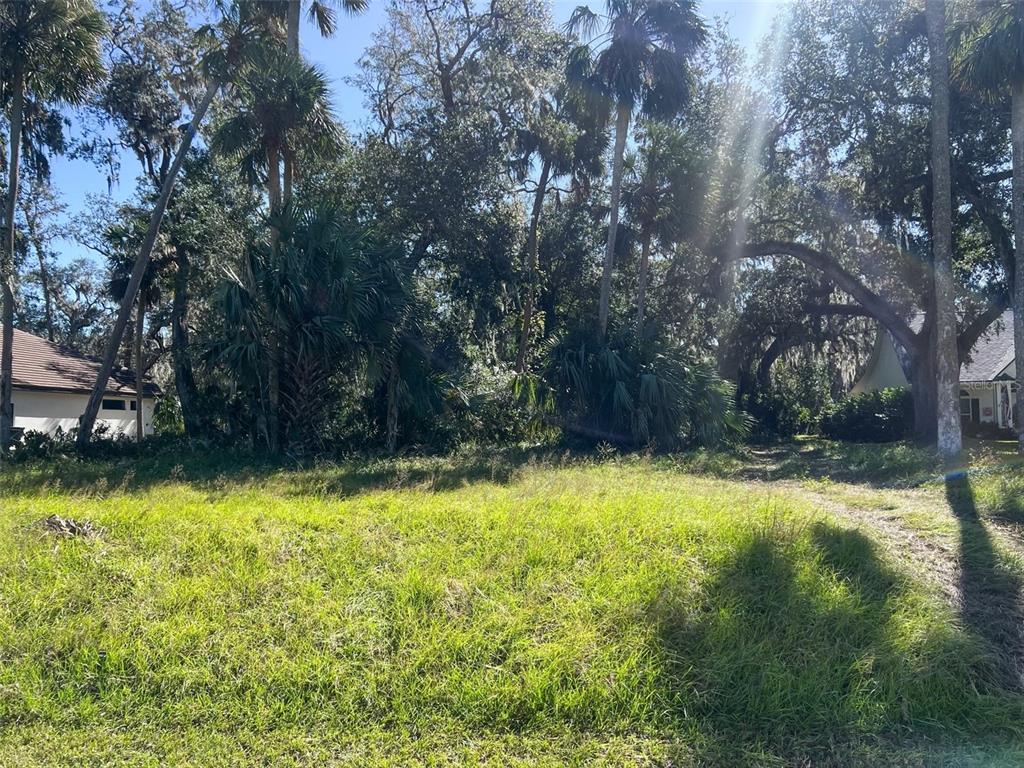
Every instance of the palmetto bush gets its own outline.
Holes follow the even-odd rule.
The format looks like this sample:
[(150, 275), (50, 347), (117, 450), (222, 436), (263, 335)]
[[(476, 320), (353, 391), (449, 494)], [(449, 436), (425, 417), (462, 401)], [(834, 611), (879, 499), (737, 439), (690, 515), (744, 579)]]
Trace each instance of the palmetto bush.
[(395, 343), (395, 329), (409, 299), (409, 291), (400, 269), (400, 252), (381, 243), (373, 233), (357, 225), (337, 207), (287, 207), (273, 222), (281, 233), (278, 248), (265, 241), (252, 244), (238, 268), (230, 272), (224, 286), (225, 333), (212, 351), (214, 359), (227, 371), (235, 386), (249, 398), (249, 407), (257, 425), (257, 438), (264, 434), (272, 414), (268, 405), (270, 376), (276, 365), (280, 379), (280, 426), (285, 444), (292, 450), (318, 449), (325, 435), (325, 427), (341, 393), (336, 378), (342, 374), (349, 378), (372, 376)]
[(534, 404), (543, 422), (560, 426), (565, 432), (592, 441), (673, 451), (691, 445), (714, 446), (740, 438), (748, 431), (747, 417), (736, 409), (734, 386), (720, 378), (709, 366), (690, 360), (684, 351), (657, 337), (639, 341), (631, 333), (612, 337), (604, 344), (590, 333), (578, 332), (548, 343), (545, 366), (538, 379), (521, 379), (518, 386), (522, 397)]

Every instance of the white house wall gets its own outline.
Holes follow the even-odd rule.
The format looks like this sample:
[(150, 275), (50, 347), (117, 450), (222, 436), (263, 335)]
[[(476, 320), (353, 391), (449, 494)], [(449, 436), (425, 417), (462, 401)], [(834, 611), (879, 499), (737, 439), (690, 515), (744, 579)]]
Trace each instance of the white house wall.
[(979, 415), (980, 423), (996, 423), (998, 419), (998, 390), (992, 386), (985, 384), (980, 385), (960, 384), (960, 392), (967, 392), (970, 398), (979, 400)]
[[(85, 411), (89, 395), (14, 389), (13, 396), (15, 428), (52, 434), (60, 427), (66, 433), (78, 426), (79, 418)], [(135, 411), (130, 410), (132, 397), (118, 397), (112, 396), (106, 399), (117, 399), (126, 401), (126, 411), (101, 409), (97, 418), (97, 426), (106, 425), (108, 435), (126, 434), (133, 437), (136, 433)], [(155, 400), (146, 397), (143, 401), (143, 420), (145, 434), (153, 434), (152, 418)]]

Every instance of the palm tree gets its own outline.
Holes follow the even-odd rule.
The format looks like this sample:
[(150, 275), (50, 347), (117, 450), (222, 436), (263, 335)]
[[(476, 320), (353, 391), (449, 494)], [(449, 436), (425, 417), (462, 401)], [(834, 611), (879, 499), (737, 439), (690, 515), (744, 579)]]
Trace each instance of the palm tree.
[[(1007, 276), (1013, 287), (1014, 341), (1016, 350), (1024, 349), (1024, 4), (1016, 0), (997, 0), (977, 4), (981, 13), (974, 19), (961, 27), (955, 36), (954, 64), (957, 80), (975, 89), (988, 99), (1004, 102), (1009, 94), (1011, 117), (1012, 175), (1012, 209), (1015, 259), (1014, 274)], [(1017, 367), (1017, 389), (1015, 409), (1019, 453), (1024, 454), (1024, 365)]]
[(302, 61), (299, 57), (268, 47), (261, 47), (233, 83), (238, 108), (215, 132), (212, 143), (214, 150), (234, 158), (247, 181), (265, 184), (271, 215), (276, 214), (291, 201), (293, 180), (281, 171), (282, 161), (294, 157), (298, 150), (328, 153), (340, 143), (340, 132), (330, 113), (328, 81), (319, 69)]
[[(222, 340), (213, 347), (214, 356), (241, 384), (250, 387), (260, 429), (270, 449), (275, 450), (275, 439), (294, 448), (316, 441), (338, 388), (330, 382), (343, 364), (349, 377), (357, 360), (383, 357), (382, 352), (396, 342), (394, 333), (409, 290), (395, 267), (400, 261), (399, 251), (382, 246), (338, 209), (330, 206), (310, 207), (298, 203), (283, 211), (278, 224), (282, 234), (276, 245), (266, 241), (249, 247), (240, 269), (231, 273), (224, 294), (225, 332)], [(278, 376), (280, 406), (271, 403), (272, 378)], [(280, 419), (280, 437), (273, 436), (274, 419)], [(388, 375), (377, 366), (379, 378)]]
[(602, 337), (607, 333), (612, 273), (617, 233), (625, 147), (633, 114), (637, 109), (650, 118), (667, 118), (678, 114), (690, 98), (689, 62), (704, 42), (706, 34), (703, 22), (697, 13), (695, 0), (606, 0), (604, 14), (599, 14), (584, 5), (575, 9), (566, 25), (569, 32), (589, 38), (570, 53), (566, 71), (569, 80), (591, 98), (615, 109), (615, 139), (608, 234), (603, 265), (599, 305), (599, 326)]
[(205, 27), (200, 30), (201, 41), (208, 49), (203, 62), (207, 80), (207, 88), (183, 134), (173, 160), (165, 176), (149, 220), (149, 224), (131, 271), (89, 400), (80, 421), (76, 441), (80, 449), (88, 444), (109, 378), (159, 234), (161, 225), (178, 177), (198, 130), (218, 92), (237, 67), (246, 60), (252, 41), (265, 31), (266, 17), (259, 2), (242, 2), (237, 0), (225, 9), (223, 17), (216, 27)]
[(701, 171), (693, 167), (698, 154), (689, 146), (686, 135), (676, 126), (648, 121), (644, 126), (637, 153), (638, 166), (636, 180), (624, 190), (623, 200), (632, 232), (640, 244), (641, 250), (636, 301), (636, 327), (638, 336), (643, 337), (646, 312), (650, 259), (655, 240), (665, 248), (679, 242), (696, 224), (695, 213), (700, 210), (699, 197), (703, 192), (695, 182)]
[[(356, 14), (364, 12), (368, 5), (368, 0), (335, 0), (325, 3), (318, 0), (312, 0), (308, 4), (307, 14), (310, 19), (317, 27), (323, 37), (332, 37), (337, 27), (335, 11), (336, 7), (350, 14)], [(299, 35), (302, 0), (287, 0), (287, 17), (286, 21), (287, 37), (287, 49), (291, 54), (299, 55)]]
[[(298, 150), (328, 154), (340, 141), (339, 129), (331, 117), (328, 86), (322, 73), (296, 56), (271, 47), (263, 47), (240, 73), (234, 84), (238, 103), (238, 110), (220, 126), (214, 135), (212, 145), (215, 151), (234, 157), (247, 180), (254, 184), (262, 182), (266, 189), (270, 216), (271, 248), (276, 251), (281, 238), (281, 214), (291, 206), (292, 180), (289, 173), (281, 174), (281, 162), (293, 159)], [(268, 382), (268, 441), (271, 452), (276, 452), (280, 446), (280, 406), (282, 351), (280, 333), (270, 334)], [(279, 324), (272, 315), (270, 327), (274, 330)]]
[(937, 439), (939, 453), (946, 461), (959, 457), (962, 447), (958, 392), (959, 372), (955, 294), (952, 270), (952, 208), (949, 129), (949, 61), (947, 52), (945, 0), (926, 0), (925, 11), (930, 60), (931, 96), (932, 241), (937, 335), (936, 349), (937, 405)]
[(516, 361), (516, 372), (525, 372), (529, 350), (533, 312), (537, 296), (539, 237), (539, 225), (545, 199), (553, 181), (560, 176), (571, 173), (575, 181), (582, 182), (601, 173), (601, 156), (606, 148), (606, 132), (602, 129), (600, 120), (576, 100), (569, 98), (563, 89), (541, 98), (529, 124), (517, 134), (518, 170), (523, 178), (528, 174), (535, 159), (541, 163), (534, 191), (523, 261), (526, 269), (527, 283), (523, 304), (519, 344)]
[[(336, 29), (335, 7), (339, 7), (348, 14), (360, 14), (369, 6), (367, 0), (332, 0), (325, 2), (318, 0), (310, 0), (308, 7), (308, 15), (323, 37), (332, 37)], [(299, 40), (302, 0), (287, 0), (286, 31), (287, 52), (297, 57), (300, 55)], [(290, 187), (295, 174), (295, 162), (293, 157), (288, 156), (284, 157), (284, 174)]]
[(99, 43), (105, 28), (103, 17), (90, 0), (23, 0), (0, 4), (0, 66), (2, 73), (2, 93), (8, 110), (9, 132), (9, 157), (4, 239), (0, 251), (0, 284), (2, 288), (2, 354), (0, 358), (0, 455), (5, 455), (11, 439), (14, 415), (12, 401), (13, 354), (15, 212), (19, 193), (19, 178), (25, 113), (33, 106), (43, 109), (50, 105), (81, 104), (103, 73)]

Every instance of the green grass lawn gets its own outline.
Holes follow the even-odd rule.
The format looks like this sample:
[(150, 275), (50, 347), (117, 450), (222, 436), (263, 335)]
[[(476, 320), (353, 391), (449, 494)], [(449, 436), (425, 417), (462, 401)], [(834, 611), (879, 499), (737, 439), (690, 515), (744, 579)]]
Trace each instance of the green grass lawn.
[[(0, 766), (77, 765), (357, 766), (416, 765), (788, 766), (793, 765), (1020, 765), (1024, 759), (1024, 698), (1007, 685), (988, 647), (916, 568), (877, 536), (780, 486), (696, 472), (690, 463), (671, 460), (538, 461), (496, 456), (351, 463), (297, 470), (237, 466), (224, 457), (37, 465), (0, 469)], [(52, 513), (94, 523), (101, 531), (93, 537), (59, 537), (39, 524)]]

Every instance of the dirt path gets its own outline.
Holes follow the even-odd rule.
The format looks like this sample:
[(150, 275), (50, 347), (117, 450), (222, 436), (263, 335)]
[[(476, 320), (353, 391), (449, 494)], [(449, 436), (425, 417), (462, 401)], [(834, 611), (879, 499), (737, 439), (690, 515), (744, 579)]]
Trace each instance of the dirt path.
[(801, 499), (831, 515), (847, 520), (876, 534), (873, 538), (886, 548), (895, 560), (913, 560), (915, 570), (945, 596), (966, 629), (985, 640), (993, 648), (997, 674), (1004, 685), (1024, 692), (1024, 575), (1006, 563), (1006, 552), (1024, 556), (1024, 537), (1019, 526), (1004, 525), (978, 517), (965, 479), (959, 487), (951, 480), (944, 489), (885, 490), (869, 489), (859, 485), (831, 483), (820, 488), (811, 483), (796, 481), (764, 482), (768, 488)]

